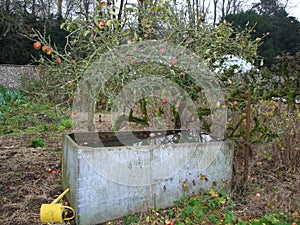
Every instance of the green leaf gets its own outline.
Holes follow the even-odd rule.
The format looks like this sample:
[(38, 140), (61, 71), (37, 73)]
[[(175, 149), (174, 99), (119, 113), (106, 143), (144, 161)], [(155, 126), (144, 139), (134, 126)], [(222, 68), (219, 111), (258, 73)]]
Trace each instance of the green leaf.
[(174, 215), (174, 210), (170, 209), (169, 208), (168, 213), (171, 217), (172, 216)]
[(91, 31), (90, 30), (86, 30), (83, 34), (84, 38), (85, 37), (91, 33)]

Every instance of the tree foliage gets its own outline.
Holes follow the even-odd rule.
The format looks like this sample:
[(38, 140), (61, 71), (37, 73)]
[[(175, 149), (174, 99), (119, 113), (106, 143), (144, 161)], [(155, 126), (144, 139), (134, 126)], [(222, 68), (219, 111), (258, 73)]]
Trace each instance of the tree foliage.
[[(136, 32), (139, 35), (147, 30), (140, 21), (144, 18), (150, 18), (147, 23), (151, 23), (152, 28), (167, 26), (168, 29), (172, 29), (166, 20), (168, 17), (172, 22), (172, 26), (181, 26), (180, 24), (188, 24), (187, 28), (192, 28), (202, 26), (203, 22), (207, 22), (210, 18), (209, 11), (209, 5), (213, 6), (213, 25), (217, 25), (218, 18), (226, 18), (227, 21), (233, 22), (237, 29), (243, 30), (248, 21), (251, 27), (255, 25), (256, 33), (252, 33), (253, 41), (258, 37), (262, 37), (265, 33), (269, 33), (259, 51), (259, 55), (265, 58), (268, 66), (274, 62), (273, 58), (283, 52), (287, 51), (293, 54), (299, 50), (299, 22), (294, 18), (288, 17), (285, 11), (285, 6), (281, 5), (278, 0), (262, 0), (251, 8), (253, 9), (245, 12), (241, 11), (244, 3), (240, 0), (215, 0), (211, 1), (200, 0), (192, 1), (188, 0), (182, 1), (150, 1), (146, 0), (128, 1), (123, 0), (119, 1), (112, 0), (108, 1), (98, 1), (84, 0), (68, 1), (60, 0), (55, 2), (51, 0), (33, 1), (25, 1), (5, 0), (7, 1), (0, 1), (0, 40), (1, 47), (0, 56), (0, 63), (6, 63), (25, 64), (31, 62), (32, 56), (37, 57), (36, 53), (30, 47), (32, 43), (28, 38), (33, 29), (39, 32), (46, 37), (49, 35), (56, 46), (64, 46), (66, 39), (63, 37), (68, 34), (59, 28), (61, 22), (75, 20), (89, 22), (96, 18), (94, 12), (98, 13), (97, 17), (101, 18), (109, 23), (113, 22), (113, 29), (127, 31), (137, 24), (138, 28)], [(167, 36), (164, 29), (155, 29), (161, 33), (152, 32), (148, 34), (148, 38), (159, 38)], [(176, 16), (170, 19), (170, 12), (175, 12)], [(105, 7), (100, 8), (103, 11), (98, 11), (100, 4)], [(162, 6), (168, 4), (170, 8)], [(135, 14), (138, 10), (139, 14)]]
[(300, 49), (300, 22), (293, 17), (289, 17), (287, 13), (284, 8), (276, 4), (277, 0), (262, 0), (260, 4), (256, 5), (252, 10), (245, 11), (235, 14), (228, 15), (225, 19), (230, 22), (234, 25), (235, 29), (239, 30), (244, 29), (245, 25), (255, 26), (255, 31), (252, 35), (252, 39), (266, 35), (268, 35), (264, 38), (264, 42), (258, 50), (258, 55), (265, 59), (265, 63), (269, 68), (275, 61), (275, 57), (288, 52), (294, 56)]
[(88, 19), (84, 18), (68, 19), (61, 25), (69, 34), (67, 37), (67, 43), (63, 51), (56, 49), (53, 43), (39, 33), (36, 33), (36, 39), (40, 39), (43, 44), (48, 46), (55, 50), (55, 54), (50, 58), (45, 54), (41, 54), (40, 62), (53, 64), (55, 59), (60, 56), (62, 63), (58, 66), (52, 68), (54, 74), (59, 74), (64, 78), (59, 81), (62, 85), (69, 80), (78, 80), (92, 61), (102, 54), (115, 46), (137, 42), (150, 39), (161, 39), (166, 41), (170, 41), (178, 45), (184, 46), (199, 55), (202, 59), (207, 61), (213, 69), (215, 61), (219, 60), (224, 55), (229, 54), (238, 55), (249, 61), (254, 61), (257, 56), (257, 50), (261, 39), (250, 40), (252, 28), (247, 26), (243, 31), (236, 32), (229, 23), (223, 22), (216, 26), (205, 23), (201, 18), (193, 23), (185, 22), (182, 12), (176, 11), (174, 5), (167, 2), (151, 1), (144, 1), (143, 5), (137, 4), (128, 4), (124, 9), (123, 17), (120, 21), (115, 15), (112, 6), (103, 3), (98, 4)]
[[(39, 65), (43, 71), (47, 71), (40, 83), (40, 87), (30, 87), (39, 89), (33, 92), (40, 99), (48, 98), (61, 104), (68, 105), (72, 104), (74, 91), (82, 76), (91, 63), (104, 53), (117, 46), (124, 44), (130, 45), (136, 42), (152, 39), (158, 39), (173, 43), (177, 46), (182, 46), (192, 51), (208, 64), (213, 71), (217, 66), (216, 62), (224, 64), (223, 55), (237, 55), (253, 63), (257, 57), (257, 52), (261, 39), (250, 40), (253, 28), (247, 27), (241, 31), (235, 31), (231, 24), (224, 21), (216, 26), (208, 24), (200, 18), (192, 23), (186, 22), (184, 13), (176, 11), (174, 5), (167, 2), (144, 1), (147, 6), (133, 4), (127, 5), (124, 9), (124, 17), (120, 20), (112, 14), (111, 6), (106, 4), (99, 4), (88, 18), (66, 20), (61, 26), (69, 32), (66, 47), (62, 50), (56, 49), (54, 45), (44, 36), (37, 32), (35, 38), (41, 41), (43, 45), (48, 46), (55, 51), (51, 56), (40, 51)], [(175, 67), (162, 65), (137, 65), (128, 67), (128, 69), (106, 83), (104, 91), (99, 93), (98, 106), (104, 107), (100, 100), (106, 99), (105, 109), (109, 110), (111, 101), (122, 87), (132, 80), (137, 78), (136, 73), (140, 76), (161, 74), (165, 75), (178, 84), (188, 93), (190, 98), (205, 103), (197, 105), (199, 118), (203, 123), (203, 128), (209, 131), (210, 127), (209, 116), (211, 112), (203, 99), (201, 87), (195, 85), (189, 74), (179, 70)], [(247, 75), (238, 80), (234, 79), (236, 74), (232, 69), (218, 75), (224, 87), (227, 105), (232, 108), (232, 102), (237, 100), (240, 104), (233, 110), (244, 109), (247, 103), (245, 99), (249, 91), (255, 93), (255, 101), (259, 93), (256, 77), (252, 74)], [(146, 102), (147, 106), (141, 102), (141, 110), (144, 116), (152, 114), (144, 108), (149, 109), (157, 107)], [(169, 111), (174, 117), (176, 122), (176, 113), (173, 106)], [(159, 116), (167, 111), (159, 110)], [(57, 58), (61, 58), (61, 62), (57, 63)], [(251, 81), (251, 87), (247, 84)]]
[(268, 70), (264, 71), (265, 75), (273, 78), (271, 83), (269, 85), (269, 89), (273, 91), (268, 92), (267, 97), (277, 97), (282, 99), (286, 99), (290, 109), (293, 107), (293, 104), (297, 99), (299, 102), (300, 98), (300, 51), (294, 55), (294, 56), (288, 53), (284, 54), (280, 56), (276, 57), (276, 63)]

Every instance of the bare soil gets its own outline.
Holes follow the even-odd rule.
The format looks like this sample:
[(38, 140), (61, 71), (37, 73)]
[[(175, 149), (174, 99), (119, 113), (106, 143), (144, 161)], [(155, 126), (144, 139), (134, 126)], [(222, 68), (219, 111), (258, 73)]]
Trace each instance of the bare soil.
[[(61, 177), (61, 173), (49, 173), (47, 169), (61, 169), (62, 143), (62, 134), (21, 134), (13, 136), (0, 136), (0, 224), (7, 225), (27, 225), (41, 224), (39, 216), (41, 204), (51, 202), (62, 192)], [(263, 148), (268, 146), (264, 146), (257, 145), (252, 149), (253, 153), (249, 165), (248, 185), (243, 185), (243, 149), (236, 149), (234, 163), (233, 196), (236, 205), (236, 209), (234, 213), (238, 218), (247, 219), (259, 217), (278, 209), (288, 214), (300, 215), (300, 167), (292, 169), (286, 169), (279, 167), (277, 163), (273, 160), (267, 160), (263, 153)], [(46, 146), (35, 148), (29, 146), (31, 139), (39, 137), (45, 140)], [(116, 224), (123, 224), (122, 220), (114, 222)], [(240, 191), (246, 188), (246, 192)]]
[[(40, 224), (39, 212), (41, 204), (45, 203), (49, 203), (62, 191), (61, 182), (61, 173), (49, 173), (47, 169), (52, 168), (60, 167), (62, 149), (61, 146), (61, 136), (36, 135), (20, 134), (21, 135), (0, 137), (0, 210), (0, 224), (7, 225), (27, 225)], [(38, 136), (47, 142), (44, 147), (38, 148), (30, 147), (30, 140)]]

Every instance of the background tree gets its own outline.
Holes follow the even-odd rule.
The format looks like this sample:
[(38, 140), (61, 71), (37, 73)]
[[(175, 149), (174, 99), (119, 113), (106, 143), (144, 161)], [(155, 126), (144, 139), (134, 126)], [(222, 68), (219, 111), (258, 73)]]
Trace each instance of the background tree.
[(260, 2), (255, 4), (254, 4), (252, 8), (256, 10), (259, 14), (266, 14), (270, 16), (274, 14), (276, 12), (281, 9), (283, 9), (283, 4), (282, 6), (279, 2), (279, 0), (260, 0)]
[[(133, 1), (123, 0), (119, 1), (113, 0), (103, 0), (99, 1), (89, 0), (60, 0), (56, 1), (50, 0), (30, 1), (2, 0), (0, 3), (0, 23), (1, 31), (0, 35), (1, 45), (0, 55), (1, 63), (10, 63), (23, 64), (30, 63), (31, 55), (36, 56), (30, 47), (30, 43), (25, 44), (27, 39), (23, 36), (30, 36), (31, 30), (34, 29), (46, 36), (50, 35), (52, 39), (57, 41), (57, 45), (64, 44), (66, 39), (62, 36), (64, 32), (59, 29), (58, 25), (66, 20), (71, 21), (77, 19), (81, 19), (95, 23), (90, 17), (94, 14), (96, 8), (101, 4), (106, 5), (99, 14), (99, 18), (106, 21), (117, 19), (118, 23), (113, 23), (114, 29), (124, 29), (125, 23), (127, 28), (135, 23), (139, 24), (138, 35), (145, 35), (141, 31), (141, 20), (144, 18), (151, 18), (151, 23), (152, 29), (158, 27), (163, 27), (171, 21), (157, 20), (155, 15), (162, 14), (166, 17), (170, 10), (176, 12), (176, 17), (169, 19), (173, 20), (172, 27), (177, 26), (187, 21), (189, 25), (188, 29), (201, 26), (204, 21), (210, 23), (211, 18), (214, 26), (218, 23), (219, 19), (225, 17), (229, 21), (234, 21), (234, 25), (243, 29), (249, 20), (250, 25), (256, 25), (256, 33), (252, 34), (254, 39), (267, 33), (269, 34), (264, 43), (259, 50), (259, 54), (266, 59), (268, 66), (274, 62), (272, 59), (283, 51), (288, 51), (293, 54), (299, 50), (298, 36), (299, 28), (298, 30), (299, 22), (295, 19), (289, 18), (285, 11), (285, 5), (279, 4), (279, 0), (263, 0), (252, 7), (253, 13), (240, 12), (246, 3), (242, 0), (197, 0), (165, 1), (171, 8), (162, 7), (162, 1), (137, 0)], [(148, 38), (162, 38), (166, 33), (164, 29), (155, 29), (161, 33), (150, 32), (147, 31)], [(139, 18), (136, 19), (135, 10), (140, 9)], [(107, 10), (114, 12), (107, 18)], [(18, 53), (25, 57), (18, 59)], [(8, 51), (13, 56), (7, 56)], [(17, 44), (11, 40), (18, 40)], [(60, 36), (56, 32), (61, 32)], [(55, 33), (51, 35), (54, 29)], [(20, 45), (16, 49), (16, 45)]]
[(293, 55), (300, 50), (300, 22), (293, 17), (289, 17), (286, 11), (281, 7), (277, 4), (269, 5), (263, 0), (263, 4), (255, 6), (254, 8), (258, 7), (258, 11), (253, 9), (235, 14), (231, 14), (225, 17), (226, 20), (234, 24), (235, 29), (239, 30), (243, 29), (248, 24), (251, 26), (255, 26), (255, 30), (256, 32), (252, 34), (252, 39), (256, 39), (257, 37), (261, 37), (266, 34), (268, 35), (264, 38), (264, 42), (258, 50), (258, 53), (265, 61), (266, 66), (270, 67), (275, 61), (275, 57), (284, 53), (288, 52)]
[(217, 21), (217, 8), (219, 0), (213, 0), (213, 24), (215, 25)]
[(273, 90), (268, 93), (267, 97), (276, 97), (287, 100), (289, 110), (291, 111), (294, 106), (294, 103), (296, 99), (300, 100), (300, 52), (298, 52), (294, 55), (287, 53), (283, 54), (280, 56), (276, 57), (276, 63), (274, 63), (270, 69), (266, 71), (267, 75), (272, 77), (269, 88)]
[(9, 0), (0, 2), (0, 47), (1, 45), (0, 54), (0, 62), (7, 64), (28, 64), (32, 62), (33, 57), (38, 57), (37, 53), (32, 48), (33, 41), (29, 39), (32, 33), (32, 28), (42, 33), (46, 36), (50, 35), (52, 40), (58, 48), (63, 48), (66, 42), (65, 36), (68, 34), (60, 28), (60, 24), (63, 22), (61, 16), (57, 17), (51, 10), (51, 1), (42, 1), (41, 4), (37, 4), (36, 1), (29, 2), (25, 1), (7, 1)]

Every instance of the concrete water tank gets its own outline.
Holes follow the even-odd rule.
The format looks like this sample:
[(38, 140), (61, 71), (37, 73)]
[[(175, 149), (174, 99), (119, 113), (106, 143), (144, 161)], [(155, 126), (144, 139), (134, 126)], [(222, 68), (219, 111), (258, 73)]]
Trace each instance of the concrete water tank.
[[(200, 189), (208, 190), (212, 188), (218, 190), (230, 191), (232, 172), (232, 164), (234, 145), (231, 141), (188, 141), (189, 131), (168, 130), (168, 131), (104, 132), (69, 133), (64, 136), (63, 145), (64, 152), (63, 159), (63, 189), (69, 188), (68, 200), (76, 212), (76, 221), (78, 225), (97, 224), (132, 214), (148, 210), (152, 207), (159, 208), (165, 208), (171, 206), (184, 195), (197, 194)], [(129, 138), (126, 143), (126, 137), (133, 133), (136, 139)], [(155, 134), (154, 138), (151, 134)]]

